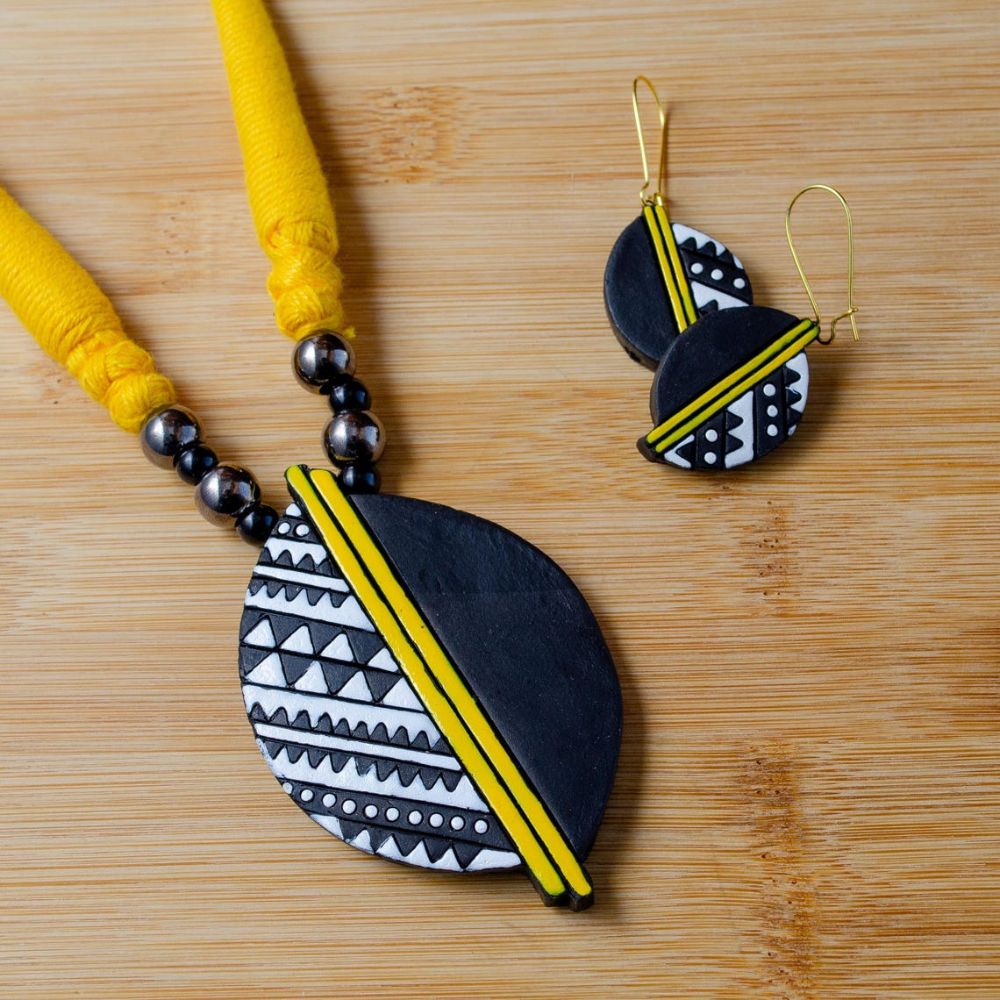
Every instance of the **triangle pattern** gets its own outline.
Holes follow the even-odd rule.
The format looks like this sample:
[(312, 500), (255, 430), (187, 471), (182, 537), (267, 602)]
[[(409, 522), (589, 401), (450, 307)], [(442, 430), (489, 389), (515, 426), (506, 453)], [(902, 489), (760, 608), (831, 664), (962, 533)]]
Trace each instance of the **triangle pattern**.
[(284, 686), (286, 682), (280, 658), (277, 653), (271, 653), (247, 675), (246, 680), (251, 683), (278, 686)]
[(398, 672), (399, 668), (392, 656), (387, 647), (383, 646), (368, 662), (369, 666), (377, 669), (394, 672)]
[(364, 671), (357, 671), (351, 678), (337, 693), (339, 697), (348, 698), (354, 700), (372, 702), (373, 698), (365, 678)]
[(452, 846), (459, 864), (463, 870), (473, 861), (480, 852), (481, 848), (477, 845), (460, 841), (455, 841)]
[(341, 663), (334, 663), (322, 662), (321, 667), (328, 690), (332, 693), (337, 692), (348, 683), (355, 673), (355, 669), (349, 665)]
[(310, 655), (315, 652), (312, 642), (308, 626), (303, 624), (286, 638), (282, 643), (281, 648), (290, 651)]
[(291, 722), (290, 724), (292, 728), (297, 728), (303, 730), (311, 730), (311, 724), (308, 713), (304, 710), (299, 712)]
[(392, 707), (413, 710), (422, 710), (423, 706), (407, 680), (401, 677), (382, 700), (381, 704)]
[(365, 827), (356, 837), (348, 842), (353, 846), (367, 853), (374, 853), (374, 849), (372, 845), (369, 830)]
[(696, 443), (694, 434), (690, 434), (663, 454), (665, 461), (682, 468), (691, 468), (693, 464)]
[(254, 628), (244, 637), (243, 642), (255, 646), (267, 648), (275, 648), (276, 642), (269, 620), (265, 615)]
[(368, 631), (356, 630), (351, 633), (351, 643), (359, 663), (365, 663), (371, 660), (381, 649), (385, 648), (385, 643), (381, 636), (373, 630)]
[(294, 684), (295, 689), (302, 691), (306, 691), (324, 694), (328, 694), (329, 690), (321, 666), (317, 661), (313, 661), (306, 671)]
[(387, 727), (381, 722), (370, 732), (370, 739), (374, 741), (387, 744), (390, 742)]
[(247, 675), (263, 660), (267, 658), (270, 654), (268, 650), (241, 645), (239, 659), (242, 674)]
[(327, 658), (349, 662), (355, 662), (355, 655), (352, 647), (345, 632), (340, 632), (321, 651), (320, 655)]
[[(376, 702), (380, 702), (386, 694), (397, 682), (398, 675), (392, 674), (377, 670), (366, 670), (365, 673), (366, 680), (371, 691), (373, 698)], [(388, 742), (388, 735), (386, 735), (385, 742)]]

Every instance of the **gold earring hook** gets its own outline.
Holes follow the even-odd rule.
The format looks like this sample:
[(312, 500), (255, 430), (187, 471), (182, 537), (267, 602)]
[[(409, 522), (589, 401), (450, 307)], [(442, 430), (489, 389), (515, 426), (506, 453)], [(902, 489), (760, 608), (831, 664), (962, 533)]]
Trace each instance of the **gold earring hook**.
[(855, 316), (858, 310), (854, 303), (854, 254), (853, 221), (851, 210), (845, 198), (837, 189), (825, 184), (812, 184), (805, 187), (794, 196), (785, 212), (785, 228), (788, 245), (814, 314), (814, 318), (818, 327), (822, 328), (821, 316), (817, 302), (794, 245), (791, 229), (791, 217), (794, 206), (803, 195), (814, 190), (827, 192), (835, 197), (845, 212), (847, 223), (848, 251), (848, 309), (834, 318), (830, 324), (828, 335), (824, 338), (821, 332), (817, 339), (821, 344), (830, 344), (835, 337), (837, 324), (844, 319), (850, 319), (854, 342), (861, 341)]
[[(666, 161), (667, 113), (652, 82), (646, 76), (640, 75), (633, 80), (632, 89), (632, 101), (634, 118), (639, 142), (643, 170), (644, 182), (639, 194), (640, 199), (644, 204), (651, 203), (662, 205), (665, 199)], [(656, 190), (651, 197), (647, 195), (651, 180), (639, 104), (638, 89), (640, 83), (644, 84), (650, 91), (656, 104), (660, 129), (660, 146)]]

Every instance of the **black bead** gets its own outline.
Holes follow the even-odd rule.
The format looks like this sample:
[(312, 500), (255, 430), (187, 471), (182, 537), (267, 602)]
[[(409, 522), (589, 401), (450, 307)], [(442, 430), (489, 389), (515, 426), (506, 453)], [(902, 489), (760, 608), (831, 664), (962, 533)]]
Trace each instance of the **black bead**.
[(260, 489), (251, 472), (239, 466), (219, 465), (204, 475), (195, 490), (196, 505), (204, 517), (212, 523), (222, 526), (232, 525), (246, 508), (260, 500)]
[(174, 458), (174, 467), (181, 479), (192, 485), (197, 485), (206, 474), (218, 465), (218, 457), (212, 449), (202, 444), (196, 444), (183, 450)]
[(324, 434), (324, 446), (328, 456), (335, 465), (342, 466), (355, 461), (374, 463), (381, 455), (384, 449), (385, 439), (384, 430), (378, 418), (369, 411), (351, 412), (338, 413), (327, 425)]
[(345, 375), (351, 376), (354, 371), (354, 353), (349, 343), (338, 334), (331, 331), (318, 331), (298, 342), (293, 354), (293, 369), (300, 383), (312, 393), (328, 393), (330, 385)]
[(339, 479), (340, 484), (345, 491), (352, 494), (370, 494), (379, 492), (381, 484), (381, 476), (376, 467), (364, 462), (353, 462), (343, 467)]
[(140, 433), (141, 446), (146, 457), (154, 464), (164, 468), (171, 468), (179, 451), (198, 443), (200, 438), (200, 428), (197, 420), (192, 412), (180, 406), (172, 406), (160, 410), (152, 415), (143, 426)]
[(280, 516), (273, 507), (262, 503), (256, 503), (243, 514), (236, 523), (236, 529), (241, 539), (250, 544), (260, 547), (265, 543)]
[(372, 397), (366, 386), (358, 379), (351, 377), (346, 377), (331, 384), (329, 391), (329, 401), (332, 411), (337, 414), (347, 411), (353, 411), (370, 410), (372, 403)]

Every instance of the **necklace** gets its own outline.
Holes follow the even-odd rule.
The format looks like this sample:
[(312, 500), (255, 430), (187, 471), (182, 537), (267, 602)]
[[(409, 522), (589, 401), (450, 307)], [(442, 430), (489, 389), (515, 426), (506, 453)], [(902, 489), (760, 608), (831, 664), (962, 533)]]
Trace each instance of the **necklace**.
[(0, 292), (44, 349), (70, 371), (123, 429), (138, 433), (146, 456), (194, 486), (197, 507), (209, 521), (229, 527), (262, 550), (249, 584), (239, 634), (240, 684), (259, 750), (286, 793), (321, 827), (358, 849), (413, 866), (461, 873), (522, 868), (546, 902), (582, 910), (594, 900), (592, 882), (584, 866), (610, 792), (620, 743), (621, 705), (614, 665), (588, 604), (564, 572), (538, 549), (496, 524), (434, 503), (377, 493), (385, 432), (355, 371), (353, 334), (341, 307), (335, 218), (327, 187), (302, 116), (283, 52), (260, 0), (214, 0), (246, 173), (247, 190), (260, 241), (274, 266), (268, 282), (278, 327), (296, 341), (292, 364), (300, 384), (327, 399), (332, 411), (324, 436), (326, 451), (340, 475), (293, 465), (285, 474), (292, 500), (282, 514), (262, 501), (257, 481), (245, 468), (218, 460), (193, 413), (178, 405), (173, 385), (126, 333), (109, 300), (55, 239), (0, 189)]

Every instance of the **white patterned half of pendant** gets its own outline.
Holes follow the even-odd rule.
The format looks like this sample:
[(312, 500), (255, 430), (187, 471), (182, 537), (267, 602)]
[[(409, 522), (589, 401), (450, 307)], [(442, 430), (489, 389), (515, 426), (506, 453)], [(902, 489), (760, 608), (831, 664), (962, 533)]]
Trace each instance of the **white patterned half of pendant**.
[(546, 901), (582, 909), (593, 901), (592, 883), (582, 864), (593, 843), (614, 777), (621, 729), (620, 695), (614, 667), (596, 622), (579, 592), (558, 566), (527, 542), (490, 522), (438, 505), (396, 496), (346, 496), (331, 473), (292, 466), (287, 475), (293, 501), (267, 542), (250, 581), (241, 625), (240, 672), (246, 709), (263, 757), (287, 794), (320, 826), (359, 850), (421, 868), (468, 873), (523, 868)]

